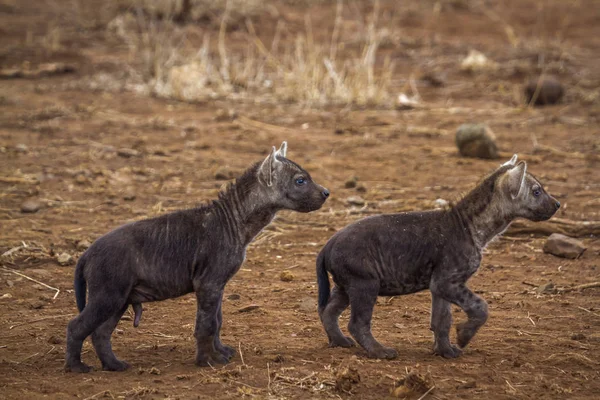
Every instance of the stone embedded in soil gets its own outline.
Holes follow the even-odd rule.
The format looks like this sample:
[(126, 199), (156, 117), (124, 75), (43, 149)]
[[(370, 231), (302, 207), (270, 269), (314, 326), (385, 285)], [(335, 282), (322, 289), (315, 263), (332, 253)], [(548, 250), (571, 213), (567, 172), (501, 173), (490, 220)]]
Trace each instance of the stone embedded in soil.
[(350, 205), (361, 206), (365, 205), (365, 201), (362, 197), (358, 196), (351, 196), (346, 199), (346, 203)]
[(8, 293), (3, 294), (1, 297), (0, 295), (0, 299), (9, 299), (13, 297), (12, 294)]
[(291, 272), (286, 270), (284, 271), (282, 271), (280, 275), (280, 280), (284, 282), (290, 282), (294, 280), (295, 279), (295, 275)]
[(136, 192), (134, 188), (133, 188), (130, 187), (126, 189), (123, 194), (123, 200), (128, 201), (132, 201), (136, 199)]
[(72, 256), (67, 253), (60, 253), (62, 254), (58, 255), (56, 259), (59, 264), (63, 266), (69, 265), (72, 264), (73, 259)]
[(88, 249), (91, 245), (91, 243), (87, 240), (83, 239), (83, 240), (78, 241), (76, 245), (77, 250), (82, 251), (84, 251)]
[(256, 310), (260, 308), (260, 306), (255, 304), (251, 304), (251, 305), (246, 306), (239, 309), (238, 310), (239, 313), (243, 313), (252, 311)]
[(35, 213), (41, 209), (43, 208), (44, 204), (38, 200), (36, 199), (29, 199), (27, 200), (26, 200), (21, 204), (20, 209), (22, 213)]
[(574, 259), (578, 258), (585, 252), (586, 248), (582, 242), (576, 239), (558, 233), (554, 233), (549, 236), (544, 245), (543, 250), (545, 252), (563, 258)]
[(449, 208), (449, 203), (447, 200), (440, 198), (438, 198), (433, 202), (434, 208), (439, 209), (445, 209)]
[(346, 188), (355, 188), (357, 185), (358, 178), (354, 176), (349, 178), (345, 181), (344, 186)]
[(126, 148), (121, 148), (117, 150), (117, 155), (124, 158), (129, 158), (139, 156), (140, 152), (134, 149)]
[(238, 294), (232, 294), (227, 297), (228, 300), (234, 300), (232, 301), (238, 300), (242, 297)]
[(75, 181), (76, 183), (81, 185), (86, 183), (89, 180), (82, 174), (78, 174), (75, 179)]
[(347, 366), (339, 369), (335, 374), (335, 385), (337, 390), (348, 393), (352, 388), (356, 384), (360, 382), (361, 378), (357, 368), (354, 366)]
[(496, 138), (494, 134), (488, 126), (484, 124), (463, 124), (458, 129), (456, 133), (456, 144), (462, 156), (487, 159), (493, 159), (498, 158), (498, 151), (496, 143)]
[(536, 290), (539, 294), (553, 294), (557, 292), (557, 291), (553, 283), (552, 282), (548, 282), (539, 286)]
[(554, 77), (550, 76), (547, 76), (542, 78), (536, 78), (532, 79), (525, 84), (524, 90), (526, 101), (529, 105), (533, 101), (533, 105), (549, 105), (558, 103), (562, 98), (564, 94), (564, 89), (561, 83)]

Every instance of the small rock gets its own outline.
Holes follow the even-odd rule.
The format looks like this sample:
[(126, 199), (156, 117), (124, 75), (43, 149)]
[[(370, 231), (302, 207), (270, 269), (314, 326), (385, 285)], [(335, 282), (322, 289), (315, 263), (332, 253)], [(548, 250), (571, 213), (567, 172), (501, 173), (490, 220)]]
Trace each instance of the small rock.
[(232, 301), (238, 300), (242, 297), (238, 294), (232, 294), (227, 297), (228, 300), (234, 300)]
[(360, 184), (356, 187), (356, 191), (360, 193), (365, 193), (367, 192), (367, 188), (364, 184)]
[(576, 239), (558, 233), (554, 233), (549, 236), (544, 245), (543, 250), (545, 252), (559, 257), (571, 259), (577, 259), (585, 252), (586, 248), (582, 242)]
[(344, 186), (346, 188), (355, 188), (357, 185), (358, 178), (355, 176), (349, 178), (345, 181)]
[(48, 339), (48, 343), (51, 344), (61, 344), (63, 342), (61, 338), (55, 335), (53, 335)]
[(9, 299), (13, 297), (10, 293), (6, 293), (1, 296), (0, 295), (0, 299)]
[(28, 146), (24, 144), (20, 143), (21, 144), (17, 144), (15, 147), (16, 152), (21, 153), (27, 153), (28, 151)]
[(76, 183), (81, 185), (86, 183), (88, 181), (86, 177), (82, 174), (78, 174), (75, 179), (75, 181)]
[(285, 360), (284, 356), (280, 354), (275, 354), (277, 355), (272, 355), (267, 357), (269, 361), (276, 363), (281, 363), (285, 361)]
[(123, 200), (128, 201), (132, 201), (136, 199), (136, 193), (134, 188), (129, 187), (124, 191), (123, 196)]
[(281, 272), (280, 276), (280, 280), (284, 282), (290, 282), (294, 280), (295, 278), (295, 276), (291, 271), (285, 270)]
[(458, 129), (456, 133), (456, 144), (461, 155), (467, 157), (471, 157), (487, 159), (493, 159), (498, 158), (498, 150), (495, 141), (496, 140), (495, 136), (489, 127), (484, 124), (463, 124)]
[(471, 50), (468, 55), (461, 63), (460, 69), (463, 71), (472, 72), (476, 72), (488, 70), (492, 70), (496, 69), (498, 65), (493, 61), (489, 60), (484, 54), (476, 50)]
[(470, 379), (458, 385), (458, 388), (465, 389), (477, 388), (477, 384), (475, 380), (474, 379)]
[(10, 280), (7, 280), (6, 282), (7, 286), (12, 288), (14, 286), (14, 282)]
[(42, 209), (44, 205), (39, 200), (35, 199), (29, 199), (27, 200), (26, 200), (22, 203), (20, 208), (22, 213), (35, 213), (41, 209)]
[(301, 129), (305, 130), (309, 129), (310, 126), (309, 123), (304, 123), (301, 125)]
[(551, 76), (547, 76), (545, 77), (532, 79), (526, 83), (524, 89), (526, 100), (528, 104), (533, 101), (533, 105), (548, 105), (555, 104), (560, 101), (564, 94), (564, 89), (560, 82), (555, 78)]
[(221, 167), (216, 170), (215, 175), (215, 179), (218, 180), (228, 180), (233, 178), (233, 174), (232, 173), (228, 168), (224, 167)]
[(156, 375), (160, 375), (161, 373), (160, 369), (156, 368), (157, 367), (152, 367), (149, 372), (151, 374)]
[(81, 251), (85, 251), (87, 249), (91, 246), (91, 243), (87, 240), (84, 239), (78, 242), (77, 242), (76, 246), (77, 250)]
[(434, 208), (439, 209), (445, 209), (449, 208), (449, 203), (447, 200), (440, 198), (438, 198), (433, 202)]
[(124, 158), (129, 158), (139, 156), (140, 152), (134, 149), (126, 148), (121, 148), (117, 150), (117, 155)]
[(347, 366), (339, 369), (335, 374), (335, 381), (336, 389), (340, 391), (348, 393), (352, 388), (352, 386), (360, 382), (361, 379), (357, 369), (355, 366)]
[(538, 294), (553, 294), (557, 292), (552, 282), (548, 282), (539, 286), (536, 290)]
[(575, 333), (571, 335), (571, 339), (574, 340), (578, 341), (586, 339), (586, 336), (584, 334), (580, 333)]
[(256, 304), (252, 304), (247, 306), (246, 306), (239, 309), (238, 310), (239, 313), (243, 313), (252, 311), (256, 310), (260, 308), (260, 306)]
[(64, 266), (72, 264), (73, 259), (71, 255), (67, 253), (64, 252), (57, 256), (57, 261), (60, 265)]
[(361, 206), (365, 205), (365, 201), (362, 197), (358, 196), (351, 196), (346, 199), (346, 203), (350, 205)]

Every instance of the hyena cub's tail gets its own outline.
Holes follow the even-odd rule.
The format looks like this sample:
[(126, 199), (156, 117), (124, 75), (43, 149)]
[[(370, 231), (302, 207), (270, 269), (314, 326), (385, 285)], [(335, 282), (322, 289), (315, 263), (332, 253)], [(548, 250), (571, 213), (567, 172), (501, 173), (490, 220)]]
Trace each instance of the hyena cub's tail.
[(85, 307), (86, 303), (86, 292), (87, 286), (84, 275), (84, 269), (86, 258), (85, 252), (79, 259), (76, 266), (75, 270), (74, 279), (74, 286), (76, 301), (79, 312), (83, 311)]
[(318, 288), (318, 310), (320, 316), (327, 305), (330, 295), (330, 284), (328, 274), (325, 266), (324, 253), (322, 250), (317, 257), (316, 268)]

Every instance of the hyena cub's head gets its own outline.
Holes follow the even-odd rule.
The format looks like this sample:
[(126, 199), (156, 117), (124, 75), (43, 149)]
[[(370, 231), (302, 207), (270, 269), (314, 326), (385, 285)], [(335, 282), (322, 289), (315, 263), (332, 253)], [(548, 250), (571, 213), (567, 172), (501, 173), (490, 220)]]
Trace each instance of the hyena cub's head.
[(513, 158), (502, 166), (508, 168), (505, 173), (499, 177), (498, 183), (502, 189), (507, 206), (515, 217), (521, 217), (533, 221), (542, 221), (550, 219), (560, 207), (560, 202), (545, 191), (541, 183), (532, 175), (527, 172), (527, 164), (523, 161), (518, 162), (516, 153)]
[(269, 156), (263, 161), (258, 170), (258, 178), (265, 190), (270, 202), (279, 208), (287, 209), (302, 212), (309, 212), (321, 208), (330, 193), (327, 189), (313, 181), (309, 173), (297, 164), (286, 158), (287, 146), (287, 142), (283, 142), (279, 150), (273, 147)]

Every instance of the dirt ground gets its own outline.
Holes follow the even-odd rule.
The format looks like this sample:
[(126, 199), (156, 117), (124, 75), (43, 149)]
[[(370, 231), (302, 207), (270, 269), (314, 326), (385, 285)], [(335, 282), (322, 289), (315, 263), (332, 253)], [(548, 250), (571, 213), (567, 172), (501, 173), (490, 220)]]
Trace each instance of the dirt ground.
[[(329, 349), (316, 312), (315, 255), (330, 236), (353, 220), (376, 213), (431, 209), (436, 199), (456, 200), (481, 178), (515, 152), (528, 162), (529, 168), (564, 205), (556, 217), (578, 221), (600, 221), (599, 129), (600, 105), (600, 9), (595, 1), (570, 2), (507, 1), (382, 2), (387, 23), (401, 28), (402, 40), (383, 50), (397, 62), (393, 91), (405, 91), (408, 76), (414, 76), (423, 105), (412, 109), (364, 108), (306, 108), (292, 104), (258, 104), (220, 100), (190, 104), (140, 95), (128, 89), (88, 85), (100, 74), (118, 77), (127, 64), (127, 50), (110, 37), (102, 25), (82, 28), (60, 14), (72, 1), (39, 1), (34, 8), (15, 1), (0, 2), (0, 68), (34, 68), (44, 62), (64, 62), (75, 67), (74, 72), (58, 75), (0, 80), (0, 346), (0, 399), (61, 398), (387, 398), (397, 381), (413, 368), (431, 375), (436, 387), (425, 399), (591, 399), (600, 397), (600, 288), (560, 293), (555, 290), (600, 280), (600, 242), (596, 236), (580, 237), (588, 248), (580, 259), (569, 260), (542, 253), (546, 234), (520, 234), (510, 231), (488, 246), (479, 271), (469, 285), (490, 303), (490, 319), (459, 359), (447, 360), (431, 355), (430, 293), (378, 299), (372, 327), (377, 339), (400, 350), (399, 358), (391, 361), (369, 360), (361, 349)], [(114, 352), (133, 366), (123, 373), (102, 372), (89, 340), (84, 345), (84, 361), (97, 368), (87, 376), (63, 372), (66, 324), (76, 313), (72, 284), (74, 263), (88, 242), (126, 222), (192, 206), (214, 198), (228, 177), (237, 175), (285, 139), (289, 142), (288, 156), (308, 169), (316, 181), (330, 189), (332, 196), (321, 210), (306, 215), (283, 211), (249, 248), (245, 265), (226, 287), (222, 339), (240, 350), (231, 363), (211, 369), (195, 367), (193, 330), (196, 303), (192, 295), (147, 305), (138, 329), (127, 313), (113, 337)], [(258, 29), (267, 38), (273, 18), (283, 18), (301, 28), (304, 14), (311, 14), (316, 37), (328, 35), (336, 3), (280, 1)], [(467, 121), (485, 122), (494, 130), (503, 158), (498, 160), (461, 158), (453, 142), (456, 127)], [(538, 108), (523, 108), (522, 82), (542, 69), (556, 75), (567, 88), (562, 104)], [(473, 47), (499, 63), (498, 69), (481, 74), (462, 73), (459, 63)], [(336, 372), (353, 365), (361, 377), (344, 392), (335, 388)], [(61, 28), (60, 49), (48, 50), (50, 26)], [(42, 208), (35, 213), (21, 213), (22, 203), (34, 198)], [(350, 2), (352, 9), (369, 10), (371, 2)], [(349, 196), (361, 196), (365, 205), (348, 205)], [(496, 14), (479, 12), (474, 4), (484, 4)], [(356, 176), (357, 187), (346, 188), (347, 179)], [(441, 87), (426, 78), (427, 74), (440, 77)], [(281, 271), (291, 272), (292, 281), (282, 281)], [(464, 320), (464, 314), (455, 308), (455, 321)], [(532, 137), (547, 147), (534, 149)], [(551, 281), (556, 289), (538, 289)], [(511, 43), (510, 29), (521, 42)], [(349, 314), (342, 314), (343, 330)]]

